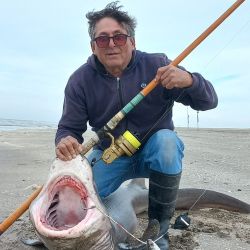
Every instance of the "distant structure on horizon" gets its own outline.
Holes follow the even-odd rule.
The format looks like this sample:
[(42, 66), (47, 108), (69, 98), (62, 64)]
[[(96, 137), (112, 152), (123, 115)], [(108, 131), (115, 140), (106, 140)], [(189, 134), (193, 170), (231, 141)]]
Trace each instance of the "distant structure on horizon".
[(197, 109), (197, 117), (196, 115), (197, 121), (197, 130), (199, 127), (199, 111)]
[(187, 128), (189, 128), (189, 114), (188, 105), (187, 108)]
[[(190, 119), (189, 110), (188, 106), (186, 110), (187, 116), (187, 128), (191, 127), (190, 126)], [(196, 126), (198, 130), (199, 127), (199, 111), (195, 111), (197, 112), (196, 115)]]

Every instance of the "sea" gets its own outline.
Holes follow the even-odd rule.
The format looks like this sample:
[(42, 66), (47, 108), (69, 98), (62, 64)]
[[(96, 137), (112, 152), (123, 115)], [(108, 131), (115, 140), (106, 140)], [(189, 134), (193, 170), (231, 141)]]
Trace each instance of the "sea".
[(0, 118), (0, 131), (9, 131), (21, 129), (55, 129), (57, 128), (57, 124), (56, 123), (41, 121), (26, 120), (10, 119)]

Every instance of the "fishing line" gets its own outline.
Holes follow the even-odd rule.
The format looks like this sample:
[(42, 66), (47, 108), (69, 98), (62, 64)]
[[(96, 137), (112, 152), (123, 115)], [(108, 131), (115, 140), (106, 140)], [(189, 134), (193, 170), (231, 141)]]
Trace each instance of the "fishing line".
[(136, 237), (132, 234), (125, 228), (119, 223), (116, 221), (110, 216), (104, 212), (98, 207), (96, 205), (96, 209), (100, 212), (105, 216), (108, 218), (114, 223), (121, 228), (129, 235), (139, 242), (143, 244), (147, 245), (147, 243), (143, 241)]
[[(250, 22), (250, 20), (249, 18), (240, 28), (240, 29), (235, 32), (235, 33), (227, 43), (213, 56), (203, 68), (204, 69), (206, 69), (211, 63), (215, 61), (220, 54), (226, 49), (239, 34), (247, 27)], [(167, 110), (152, 127), (146, 134), (143, 138), (142, 141), (143, 141), (152, 130), (164, 117), (166, 115), (169, 113), (174, 105), (174, 103), (173, 102), (172, 106), (167, 109)], [(178, 100), (184, 92), (184, 91), (180, 93), (180, 94), (175, 101), (179, 101)]]
[[(200, 200), (205, 194), (206, 193), (208, 189), (203, 189), (203, 191), (200, 195), (192, 205), (187, 211), (187, 212), (180, 214), (177, 218), (176, 216), (175, 223), (172, 225), (171, 226), (175, 229), (185, 229), (189, 227), (191, 223), (191, 220), (189, 216), (188, 216), (190, 211), (191, 211)], [(219, 173), (215, 176), (214, 180), (216, 180), (219, 174)]]
[(88, 210), (96, 208), (99, 212), (101, 212), (104, 216), (108, 218), (114, 223), (121, 228), (129, 235), (139, 242), (143, 244), (147, 245), (147, 242), (145, 242), (136, 237), (132, 234), (125, 228), (119, 223), (116, 221), (110, 216), (103, 211), (97, 206), (90, 206), (92, 207), (84, 208), (84, 210)]
[[(223, 47), (219, 52), (215, 54), (215, 55), (204, 67), (205, 70), (210, 64), (216, 60), (218, 56), (222, 53), (225, 48), (229, 46), (236, 37), (247, 27), (250, 22), (250, 19), (246, 21), (240, 28), (232, 37)], [(200, 196), (197, 199), (194, 203), (188, 210), (186, 213), (181, 215), (176, 218), (175, 225), (173, 225), (177, 227), (180, 226), (180, 221), (185, 224), (185, 228), (189, 226), (189, 224), (187, 221), (188, 219), (190, 223), (190, 219), (188, 216), (189, 213), (195, 206), (200, 200), (205, 193), (206, 193), (207, 189), (204, 189), (204, 190)], [(183, 218), (184, 216), (185, 218), (185, 219)]]
[[(241, 26), (241, 27), (233, 36), (215, 55), (204, 67), (206, 69), (211, 63), (215, 61), (220, 54), (225, 50), (225, 48), (229, 46), (236, 37), (237, 36), (243, 31), (250, 21), (250, 18), (245, 24)], [(190, 219), (188, 216), (188, 214), (195, 206), (205, 194), (207, 190), (208, 189), (204, 189), (202, 193), (188, 210), (188, 212), (177, 217), (176, 222), (177, 222), (178, 217), (181, 222), (182, 222), (182, 226), (183, 228), (187, 228), (190, 224)], [(157, 125), (172, 109), (174, 105), (174, 101), (178, 101), (181, 97), (185, 91), (184, 89), (180, 94), (176, 99), (177, 100), (172, 100), (171, 104), (162, 115), (153, 125), (147, 132), (142, 139), (142, 142), (149, 134)], [(96, 207), (101, 213), (107, 217), (113, 222), (120, 227), (129, 235), (139, 242), (147, 246), (147, 242), (145, 242), (134, 236), (121, 225), (108, 215), (102, 211), (97, 207)], [(167, 232), (163, 234), (153, 242), (157, 242), (159, 240), (167, 234)]]
[(188, 212), (189, 213), (194, 207), (205, 193), (206, 193), (207, 189), (204, 189), (204, 191), (202, 193), (194, 203), (189, 209)]
[[(225, 48), (229, 46), (236, 37), (237, 36), (242, 32), (249, 23), (250, 19), (245, 23), (241, 26), (241, 27), (232, 37), (215, 55), (204, 67), (206, 69), (212, 62), (216, 60), (219, 55), (225, 50)], [(174, 101), (178, 101), (181, 97), (185, 91), (184, 89), (180, 94), (176, 99), (177, 100), (172, 100), (171, 104), (162, 115), (153, 125), (144, 136), (141, 141), (145, 140), (145, 139), (148, 135), (157, 125), (172, 109), (174, 105)], [(197, 199), (194, 203), (189, 209), (188, 212), (183, 215), (181, 215), (178, 217), (183, 224), (184, 222), (185, 227), (188, 227), (190, 224), (190, 220), (187, 216), (188, 214), (195, 206), (200, 200), (205, 193), (206, 193), (207, 189), (204, 189), (200, 196)], [(132, 237), (143, 244), (147, 244), (148, 243), (144, 242), (137, 238), (129, 232), (121, 225), (108, 215), (103, 212), (98, 208), (97, 209), (111, 220), (120, 227), (127, 233)], [(167, 234), (167, 232), (163, 234), (159, 237), (159, 238), (155, 240), (155, 242), (162, 238), (163, 236)], [(100, 158), (98, 161), (101, 160)], [(96, 162), (97, 161), (93, 162), (96, 163)]]
[(172, 103), (170, 104), (162, 115), (153, 125), (147, 132), (144, 136), (141, 141), (144, 141), (148, 135), (157, 125), (171, 110), (172, 112), (172, 110), (174, 106), (174, 102), (176, 102), (180, 99), (183, 94), (184, 94), (185, 90), (183, 89), (179, 95), (176, 99), (176, 100), (171, 99), (168, 101)]
[(203, 69), (207, 69), (207, 68), (211, 63), (215, 61), (215, 60), (225, 49), (227, 47), (231, 44), (234, 39), (235, 41), (236, 36), (237, 38), (239, 34), (247, 27), (250, 22), (250, 19), (246, 21), (240, 28), (224, 46), (214, 55), (203, 68)]
[[(139, 242), (144, 245), (148, 245), (148, 243), (144, 241), (143, 241), (139, 238), (136, 237), (132, 234), (125, 228), (119, 223), (116, 221), (111, 217), (100, 209), (101, 208), (96, 207), (96, 209), (98, 209), (102, 214), (108, 218), (114, 223), (127, 233), (129, 235), (133, 238)], [(167, 234), (169, 232), (166, 232), (163, 234), (155, 240), (153, 240), (151, 239), (152, 242), (155, 243)], [(130, 249), (129, 247), (128, 249)]]
[(141, 142), (143, 142), (149, 134), (157, 125), (172, 109), (174, 105), (174, 101), (172, 101), (172, 102), (168, 108), (166, 109), (162, 115), (153, 125), (147, 132), (141, 140)]
[(121, 228), (129, 235), (139, 242), (143, 244), (147, 245), (147, 243), (143, 241), (136, 237), (132, 234), (119, 223), (116, 221), (110, 216), (101, 210), (99, 207), (95, 206), (92, 206), (88, 208), (84, 208), (84, 210), (88, 210), (96, 208), (99, 212), (100, 212), (106, 217), (110, 219), (110, 220)]
[[(240, 28), (240, 29), (235, 32), (235, 33), (227, 43), (213, 56), (203, 68), (204, 69), (206, 69), (211, 63), (215, 61), (220, 54), (231, 44), (233, 40), (235, 40), (236, 36), (237, 38), (239, 34), (247, 27), (250, 22), (250, 19), (246, 21)], [(180, 94), (175, 101), (179, 101), (178, 100), (184, 92), (184, 91), (181, 93)], [(155, 127), (158, 123), (163, 117), (161, 117), (156, 123), (153, 127)], [(165, 114), (163, 115), (167, 115), (170, 112), (170, 108), (169, 107), (169, 111)], [(146, 137), (147, 135), (153, 128), (144, 136)], [(172, 108), (174, 105), (173, 103)]]
[[(194, 203), (188, 210), (186, 213), (179, 215), (176, 219), (174, 224), (174, 228), (179, 229), (184, 229), (188, 227), (189, 227), (191, 219), (188, 216), (189, 213), (206, 193), (207, 189), (204, 189), (204, 190)], [(213, 56), (209, 62), (203, 67), (204, 69), (208, 68), (209, 65), (217, 59), (217, 58), (232, 42), (248, 25), (250, 23), (250, 19), (246, 21), (240, 28), (224, 46), (216, 53), (214, 57)]]
[[(203, 68), (204, 69), (205, 69), (213, 62), (217, 59), (217, 58), (232, 42), (248, 25), (250, 23), (250, 19), (249, 18), (240, 28), (240, 29), (235, 32), (235, 33), (227, 43), (213, 56)], [(143, 141), (152, 130), (164, 117), (164, 116), (168, 114), (174, 105), (174, 103), (173, 102), (172, 106), (167, 109), (163, 115), (159, 119), (146, 134), (143, 138), (142, 141)], [(175, 101), (178, 101), (179, 97), (180, 98), (184, 91), (180, 93), (180, 94)]]

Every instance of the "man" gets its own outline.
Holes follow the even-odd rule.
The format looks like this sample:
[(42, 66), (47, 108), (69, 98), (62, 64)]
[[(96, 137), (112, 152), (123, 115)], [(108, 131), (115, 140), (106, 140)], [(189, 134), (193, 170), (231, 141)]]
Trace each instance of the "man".
[(87, 62), (74, 72), (71, 76), (66, 87), (63, 114), (58, 126), (56, 137), (56, 156), (63, 160), (70, 160), (82, 151), (82, 134), (86, 131), (88, 122), (94, 131), (98, 131), (135, 96), (140, 92), (145, 85), (155, 78), (161, 83), (139, 104), (122, 120), (112, 132), (115, 139), (127, 130), (135, 134), (142, 143), (140, 148), (132, 157), (124, 156), (120, 157), (108, 165), (100, 160), (104, 149), (108, 147), (111, 141), (103, 139), (88, 157), (93, 164), (93, 172), (98, 191), (101, 197), (105, 197), (113, 192), (126, 180), (133, 178), (144, 177), (149, 178), (149, 205), (148, 212), (149, 220), (156, 219), (160, 222), (160, 235), (164, 235), (157, 243), (161, 249), (168, 249), (168, 241), (167, 232), (170, 220), (174, 212), (177, 193), (181, 176), (184, 145), (173, 130), (172, 111), (174, 101), (190, 106), (196, 110), (207, 110), (217, 107), (217, 96), (212, 85), (199, 74), (187, 72), (184, 68), (169, 65), (170, 61), (164, 54), (150, 54), (136, 50), (135, 39), (135, 33), (136, 21), (126, 13), (120, 10), (121, 6), (117, 6), (117, 1), (107, 5), (103, 10), (90, 12), (86, 15), (89, 21), (89, 33), (91, 40), (91, 47), (93, 54), (88, 58)]

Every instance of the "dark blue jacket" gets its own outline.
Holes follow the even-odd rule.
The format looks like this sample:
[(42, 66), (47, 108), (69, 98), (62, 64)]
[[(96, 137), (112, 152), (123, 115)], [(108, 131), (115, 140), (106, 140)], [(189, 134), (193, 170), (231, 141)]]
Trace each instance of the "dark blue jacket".
[[(98, 131), (102, 127), (151, 81), (154, 79), (158, 68), (166, 65), (172, 62), (163, 54), (152, 54), (136, 51), (130, 63), (120, 78), (114, 77), (107, 73), (104, 68), (94, 55), (90, 56), (86, 63), (83, 65), (72, 74), (65, 89), (65, 96), (62, 116), (58, 126), (56, 137), (56, 144), (64, 137), (70, 135), (77, 139), (79, 143), (83, 142), (82, 134), (87, 130), (87, 121), (94, 131)], [(165, 88), (160, 84), (145, 97), (118, 125), (113, 131), (113, 135), (117, 137), (127, 130), (138, 135), (140, 141), (147, 133), (147, 138), (156, 131), (165, 128), (173, 130), (174, 128), (172, 117), (172, 107), (175, 101), (190, 106), (196, 110), (208, 110), (216, 107), (218, 102), (217, 96), (213, 87), (210, 82), (206, 80), (198, 73), (192, 73), (193, 83), (191, 87), (182, 89), (176, 88), (169, 90)], [(99, 146), (107, 147), (107, 141), (103, 141)]]

